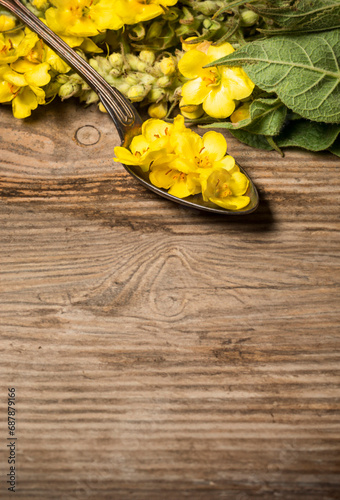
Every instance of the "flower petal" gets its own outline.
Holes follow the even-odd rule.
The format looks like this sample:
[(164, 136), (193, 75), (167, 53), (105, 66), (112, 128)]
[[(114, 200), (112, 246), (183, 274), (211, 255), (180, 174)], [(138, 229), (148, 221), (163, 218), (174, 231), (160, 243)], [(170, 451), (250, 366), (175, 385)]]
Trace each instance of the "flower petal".
[(142, 128), (142, 134), (146, 140), (150, 144), (155, 141), (155, 140), (167, 135), (172, 126), (164, 121), (159, 119), (150, 119), (143, 123)]
[(32, 62), (25, 59), (19, 59), (11, 64), (10, 65), (11, 69), (12, 69), (15, 71), (20, 73), (24, 73), (33, 69), (36, 67), (36, 64)]
[(196, 78), (185, 83), (182, 88), (182, 95), (184, 104), (193, 105), (198, 105), (204, 102), (209, 94), (210, 90), (202, 79), (203, 78)]
[(1, 81), (0, 84), (0, 103), (10, 102), (15, 97), (15, 93), (19, 88), (20, 87), (15, 87), (7, 82), (5, 81)]
[(202, 136), (203, 143), (205, 150), (202, 154), (208, 153), (209, 157), (211, 161), (216, 161), (220, 160), (225, 156), (227, 149), (227, 144), (226, 140), (222, 134), (214, 131), (209, 131)]
[(171, 143), (174, 150), (178, 157), (193, 162), (196, 156), (198, 158), (203, 147), (203, 142), (201, 137), (193, 131), (188, 130), (183, 133), (172, 134), (171, 139)]
[(7, 67), (8, 68), (3, 68), (3, 71), (1, 71), (1, 75), (4, 80), (14, 85), (19, 87), (23, 87), (27, 86), (27, 82), (24, 75), (16, 72)]
[(231, 115), (235, 108), (235, 103), (230, 97), (228, 90), (221, 86), (216, 90), (211, 90), (207, 96), (203, 103), (203, 108), (208, 115), (215, 118), (225, 118)]
[(140, 155), (144, 154), (148, 149), (149, 148), (149, 144), (146, 140), (143, 135), (138, 135), (133, 138), (130, 145), (130, 149), (133, 154), (137, 153), (136, 152), (140, 153)]
[(218, 46), (210, 45), (208, 50), (207, 53), (209, 57), (211, 62), (221, 58), (230, 54), (235, 50), (230, 43), (226, 42)]
[(192, 192), (185, 179), (180, 178), (170, 189), (168, 193), (179, 198), (185, 198), (191, 195), (193, 193)]
[(202, 68), (204, 66), (210, 62), (207, 55), (195, 49), (192, 49), (185, 53), (180, 60), (178, 64), (179, 71), (187, 78), (193, 79), (202, 76)]
[(223, 208), (230, 210), (239, 210), (245, 207), (249, 204), (250, 200), (251, 199), (247, 196), (229, 196), (226, 198), (210, 198), (210, 201)]
[(247, 177), (241, 172), (236, 172), (234, 173), (233, 173), (229, 181), (229, 187), (231, 190), (234, 196), (240, 196), (244, 194), (246, 192), (249, 185), (249, 181)]
[(45, 85), (50, 81), (51, 77), (49, 73), (49, 69), (50, 67), (48, 63), (40, 63), (42, 64), (37, 64), (34, 69), (32, 69), (26, 73), (25, 72), (25, 77), (28, 84), (36, 86), (41, 87)]
[(156, 168), (151, 171), (149, 175), (149, 179), (151, 183), (157, 187), (165, 189), (169, 189), (173, 185), (180, 174), (179, 172), (171, 168), (167, 167), (162, 167), (160, 168)]
[(114, 161), (119, 162), (123, 164), (130, 165), (139, 165), (140, 163), (139, 158), (138, 158), (131, 153), (127, 148), (121, 147), (120, 146), (114, 148), (114, 153), (116, 156), (116, 158), (114, 158)]
[(19, 118), (25, 118), (31, 115), (31, 111), (37, 108), (38, 104), (37, 97), (29, 87), (25, 87), (12, 101), (12, 108), (14, 117)]
[(235, 160), (232, 156), (228, 155), (223, 158), (217, 162), (215, 162), (214, 166), (218, 169), (224, 169), (230, 173), (231, 175), (233, 172), (237, 172), (239, 171), (239, 167), (235, 164)]
[(222, 77), (222, 86), (226, 88), (228, 92), (231, 99), (235, 99), (239, 100), (244, 99), (249, 96), (252, 92), (254, 88), (254, 83), (251, 81), (242, 68), (235, 67), (233, 68), (222, 67), (221, 71)]

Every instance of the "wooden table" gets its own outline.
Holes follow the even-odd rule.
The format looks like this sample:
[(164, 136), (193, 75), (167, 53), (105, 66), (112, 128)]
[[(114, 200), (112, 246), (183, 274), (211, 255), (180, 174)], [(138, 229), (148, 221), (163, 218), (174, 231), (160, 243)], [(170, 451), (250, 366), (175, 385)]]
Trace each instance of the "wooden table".
[[(228, 136), (229, 150), (249, 172), (260, 189), (261, 205), (257, 212), (249, 216), (223, 218), (184, 208), (145, 190), (112, 160), (114, 146), (119, 144), (112, 122), (95, 108), (85, 109), (71, 102), (43, 107), (25, 121), (14, 120), (8, 107), (0, 108), (1, 224), (1, 414), (1, 498), (31, 499), (170, 500), (260, 499), (319, 500), (340, 499), (339, 327), (339, 159), (329, 154), (313, 154), (292, 149), (283, 159), (276, 153), (250, 149)], [(3, 477), (8, 473), (7, 387), (16, 390), (16, 495), (8, 491)]]

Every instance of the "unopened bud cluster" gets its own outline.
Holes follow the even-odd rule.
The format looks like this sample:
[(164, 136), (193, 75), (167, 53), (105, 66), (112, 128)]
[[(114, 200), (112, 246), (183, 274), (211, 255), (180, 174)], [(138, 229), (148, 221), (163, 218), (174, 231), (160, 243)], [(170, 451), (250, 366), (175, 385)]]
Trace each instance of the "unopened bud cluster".
[[(115, 52), (107, 57), (101, 56), (95, 56), (89, 60), (90, 65), (113, 87), (117, 89), (132, 102), (142, 102), (150, 105), (150, 114), (155, 117), (164, 118), (167, 113), (167, 104), (177, 99), (179, 94), (178, 90), (182, 83), (177, 68), (178, 58), (173, 55), (162, 55), (160, 59), (156, 59), (154, 52), (149, 50), (143, 50), (138, 54), (124, 54)], [(58, 92), (59, 96), (64, 100), (74, 95), (89, 104), (99, 101), (98, 97), (80, 77), (74, 73), (59, 75), (57, 79), (61, 85)]]

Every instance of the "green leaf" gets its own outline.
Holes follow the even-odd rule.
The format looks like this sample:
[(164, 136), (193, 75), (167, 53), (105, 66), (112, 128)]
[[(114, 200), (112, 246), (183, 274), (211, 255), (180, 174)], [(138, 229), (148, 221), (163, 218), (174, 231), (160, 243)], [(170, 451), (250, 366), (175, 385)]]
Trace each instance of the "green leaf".
[(291, 147), (293, 146), (303, 148), (312, 151), (321, 151), (331, 147), (340, 132), (340, 124), (328, 124), (313, 122), (305, 120), (295, 120), (297, 121), (290, 122), (286, 125), (280, 135), (274, 139), (279, 147)]
[(310, 35), (280, 36), (272, 38), (259, 40), (249, 43), (229, 55), (210, 64), (209, 66), (225, 65), (230, 66), (242, 66), (254, 83), (267, 92), (275, 92), (286, 106), (303, 117), (311, 120), (331, 123), (340, 122), (340, 30), (334, 30)]
[(229, 130), (231, 134), (241, 142), (249, 146), (259, 149), (268, 150), (272, 150), (273, 148), (268, 142), (265, 136), (261, 135), (253, 134), (244, 130), (241, 129), (237, 130)]
[(279, 28), (259, 29), (264, 34), (284, 34), (300, 32), (313, 32), (340, 28), (340, 0), (297, 0), (293, 1), (289, 0), (272, 0), (265, 6), (250, 6), (248, 7), (266, 19), (270, 19), (279, 26)]
[(255, 134), (264, 135), (278, 135), (285, 121), (287, 110), (286, 105), (285, 107), (279, 99), (275, 98), (273, 99), (257, 99), (252, 102), (249, 109), (250, 118), (235, 123), (229, 122), (219, 122), (208, 125), (202, 128), (223, 128), (232, 130), (243, 129)]
[(340, 134), (337, 139), (329, 149), (329, 151), (335, 155), (340, 157)]

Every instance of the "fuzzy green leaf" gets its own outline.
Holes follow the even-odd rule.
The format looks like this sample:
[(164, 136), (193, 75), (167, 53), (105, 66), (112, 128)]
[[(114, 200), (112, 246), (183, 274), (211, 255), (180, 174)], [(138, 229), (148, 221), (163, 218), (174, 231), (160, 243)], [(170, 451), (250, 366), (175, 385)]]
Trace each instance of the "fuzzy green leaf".
[(219, 122), (208, 125), (202, 128), (223, 128), (233, 130), (243, 129), (255, 134), (265, 135), (269, 135), (273, 136), (279, 134), (280, 130), (281, 130), (285, 120), (287, 112), (286, 105), (285, 107), (279, 99), (276, 98), (272, 99), (257, 99), (252, 102), (249, 109), (250, 118), (235, 123), (229, 122)]
[(279, 147), (298, 147), (313, 151), (321, 151), (331, 147), (340, 132), (340, 124), (328, 124), (313, 122), (305, 120), (297, 120), (287, 124), (282, 131), (279, 136), (274, 139)]
[(244, 130), (241, 129), (237, 130), (229, 130), (231, 134), (241, 142), (249, 146), (259, 149), (268, 150), (272, 150), (273, 148), (268, 142), (265, 136), (261, 135), (253, 134)]
[(281, 36), (259, 40), (249, 43), (229, 55), (210, 64), (210, 66), (224, 65), (229, 66), (242, 66), (254, 83), (267, 92), (275, 92), (286, 106), (303, 117), (311, 120), (332, 123), (340, 122), (340, 30), (334, 30), (311, 35)]
[(270, 19), (280, 27), (259, 30), (265, 34), (284, 34), (300, 32), (313, 32), (334, 29), (340, 27), (340, 0), (335, 0), (272, 0), (265, 6), (248, 6), (254, 11), (265, 18)]

